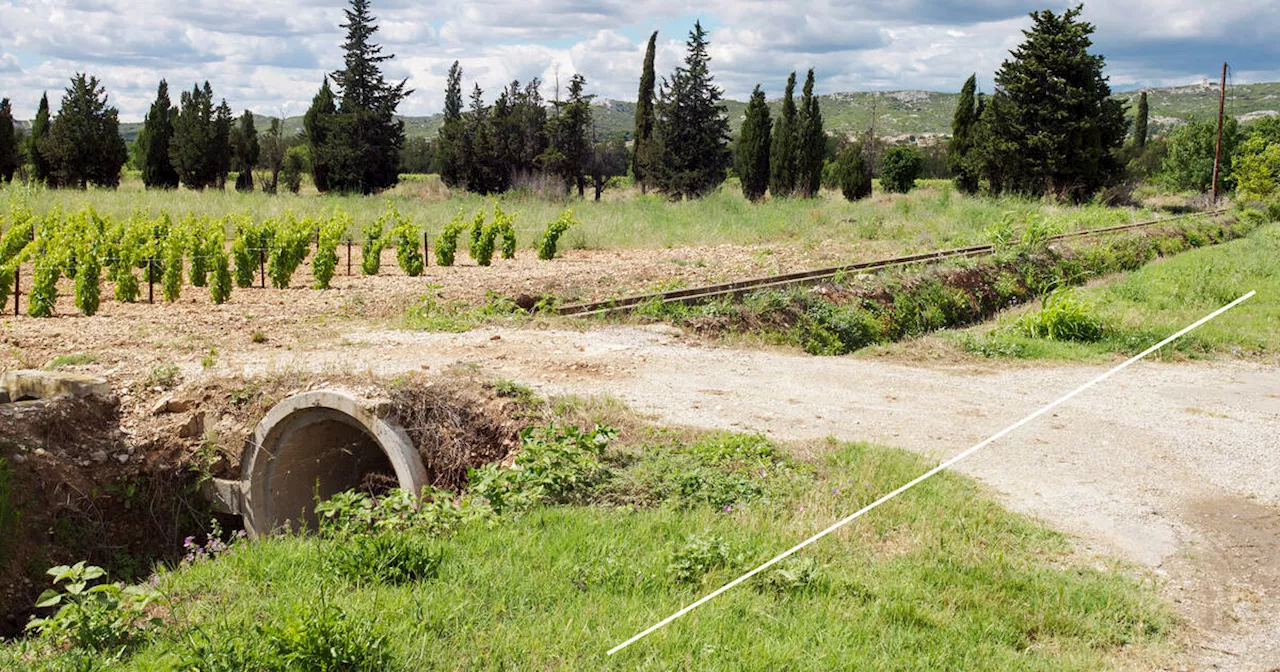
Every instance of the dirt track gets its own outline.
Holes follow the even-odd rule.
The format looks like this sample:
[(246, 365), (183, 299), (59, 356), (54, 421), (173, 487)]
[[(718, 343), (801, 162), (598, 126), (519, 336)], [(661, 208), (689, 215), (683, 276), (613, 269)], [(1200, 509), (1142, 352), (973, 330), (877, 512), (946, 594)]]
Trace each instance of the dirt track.
[[(1036, 516), (1083, 539), (1082, 551), (1119, 555), (1151, 568), (1191, 625), (1190, 664), (1197, 669), (1270, 670), (1280, 665), (1280, 393), (1280, 367), (1244, 363), (1141, 363), (970, 458), (958, 468), (992, 486), (1010, 507)], [(942, 458), (971, 445), (1092, 378), (1105, 367), (1071, 366), (926, 368), (858, 358), (815, 358), (797, 354), (712, 348), (686, 343), (661, 326), (655, 329), (613, 328), (581, 333), (525, 330), (480, 330), (459, 335), (361, 329), (344, 333), (340, 345), (226, 355), (217, 367), (220, 372), (264, 373), (276, 368), (385, 374), (462, 365), (528, 383), (550, 393), (611, 394), (666, 423), (760, 431), (781, 439), (803, 441), (831, 436), (898, 446)]]

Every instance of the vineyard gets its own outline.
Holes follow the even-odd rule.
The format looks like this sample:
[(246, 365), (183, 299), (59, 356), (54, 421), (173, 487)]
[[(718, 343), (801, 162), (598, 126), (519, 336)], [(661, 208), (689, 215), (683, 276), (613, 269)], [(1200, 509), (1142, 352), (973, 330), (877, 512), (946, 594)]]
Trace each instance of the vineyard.
[[(379, 275), (383, 249), (394, 248), (398, 268), (409, 277), (421, 276), (433, 253), (437, 266), (453, 266), (459, 237), (469, 231), (469, 255), (482, 267), (492, 266), (495, 249), (505, 261), (515, 258), (519, 244), (514, 224), (517, 215), (507, 213), (494, 201), (491, 213), (481, 208), (469, 221), (461, 210), (433, 241), (425, 229), (390, 205), (382, 216), (362, 226), (357, 241), (353, 217), (339, 207), (326, 216), (297, 216), (291, 212), (259, 221), (238, 213), (219, 218), (189, 214), (176, 221), (167, 211), (136, 213), (124, 219), (101, 215), (90, 206), (70, 214), (56, 208), (40, 216), (19, 205), (13, 206), (0, 241), (0, 305), (6, 305), (12, 294), (14, 315), (19, 314), (23, 287), (22, 266), (29, 263), (31, 272), (26, 314), (34, 318), (54, 315), (60, 278), (73, 281), (75, 307), (85, 316), (96, 314), (103, 300), (104, 282), (110, 284), (112, 298), (122, 303), (178, 301), (185, 287), (206, 291), (214, 305), (228, 302), (234, 289), (259, 288), (289, 289), (305, 260), (311, 259), (309, 285), (317, 290), (328, 290), (344, 259), (346, 275), (355, 273), (355, 247), (359, 247), (358, 273), (367, 276)], [(532, 246), (541, 261), (555, 259), (560, 237), (578, 223), (571, 209), (565, 209)]]

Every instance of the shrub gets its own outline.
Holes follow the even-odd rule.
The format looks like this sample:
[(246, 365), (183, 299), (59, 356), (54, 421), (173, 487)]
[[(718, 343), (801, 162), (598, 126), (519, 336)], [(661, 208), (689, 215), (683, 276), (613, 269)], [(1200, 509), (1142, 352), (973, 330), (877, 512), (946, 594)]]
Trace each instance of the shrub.
[(189, 272), (190, 283), (196, 287), (204, 287), (207, 283), (211, 250), (212, 231), (207, 221), (190, 218), (184, 222), (183, 228), (189, 237), (191, 262)]
[(373, 276), (378, 274), (381, 262), (381, 253), (386, 243), (384, 236), (385, 231), (384, 226), (385, 214), (384, 217), (365, 225), (362, 230), (364, 238), (362, 245), (361, 273), (367, 276)]
[(913, 146), (895, 146), (887, 150), (882, 157), (880, 177), (882, 187), (885, 191), (893, 193), (907, 193), (913, 189), (923, 167), (923, 160), (918, 150)]
[(425, 261), (422, 251), (419, 247), (420, 240), (418, 228), (405, 218), (398, 218), (399, 222), (392, 230), (391, 237), (395, 246), (398, 265), (405, 274), (411, 277), (417, 277), (423, 274)]
[(307, 255), (312, 229), (311, 220), (306, 219), (299, 221), (290, 212), (282, 222), (270, 227), (274, 229), (274, 244), (271, 248), (267, 263), (267, 274), (271, 278), (272, 286), (278, 289), (288, 289), (292, 276)]
[(75, 304), (82, 314), (90, 316), (96, 313), (100, 305), (101, 264), (95, 251), (90, 248), (82, 251), (79, 257), (74, 289), (75, 293)]
[(247, 217), (241, 217), (236, 224), (237, 237), (232, 246), (232, 254), (235, 264), (235, 282), (239, 288), (248, 288), (253, 286), (255, 276), (259, 271), (267, 250), (272, 246), (273, 232), (268, 223), (256, 223)]
[(515, 215), (509, 215), (502, 210), (499, 204), (495, 200), (494, 207), (494, 220), (490, 226), (501, 239), (501, 255), (503, 259), (514, 259), (517, 245), (517, 241), (514, 227)]
[(503, 469), (495, 463), (470, 471), (470, 494), (486, 499), (495, 512), (500, 514), (507, 510), (521, 510), (538, 503), (562, 503), (570, 501), (586, 490), (600, 483), (609, 474), (600, 459), (616, 431), (600, 425), (588, 432), (576, 427), (561, 427), (527, 428), (521, 435), (521, 449), (515, 460), (513, 469)]
[(351, 220), (350, 216), (338, 209), (321, 227), (318, 239), (317, 250), (312, 262), (312, 269), (314, 280), (313, 287), (317, 289), (328, 289), (335, 274), (338, 261), (336, 249), (349, 228)]
[(356, 583), (382, 583), (395, 585), (426, 580), (436, 576), (443, 559), (443, 550), (418, 534), (398, 532), (382, 532), (370, 535), (364, 534), (341, 538), (331, 543), (325, 558), (325, 564), (334, 574)]
[(570, 208), (562, 212), (559, 218), (548, 224), (538, 245), (538, 259), (543, 260), (550, 260), (556, 257), (558, 241), (561, 236), (572, 227), (580, 224), (574, 217), (572, 209)]
[(180, 230), (173, 230), (165, 241), (164, 248), (164, 265), (162, 285), (163, 295), (166, 301), (172, 302), (179, 299), (183, 283), (184, 259), (186, 248), (185, 237)]
[(1077, 298), (1074, 290), (1069, 288), (1058, 288), (1044, 298), (1042, 310), (1026, 313), (1019, 318), (1014, 326), (1015, 331), (1027, 337), (1063, 341), (1097, 342), (1103, 338), (1105, 329), (1101, 319), (1095, 315), (1092, 306)]
[(232, 286), (232, 281), (227, 254), (220, 242), (213, 248), (211, 256), (211, 267), (212, 275), (210, 285), (210, 293), (213, 303), (221, 305), (229, 299)]
[(460, 211), (442, 230), (436, 240), (435, 254), (438, 265), (446, 267), (454, 265), (458, 238), (467, 227)]
[(485, 215), (483, 210), (478, 211), (473, 219), (470, 231), (469, 254), (473, 259), (477, 259), (480, 253), (480, 246), (484, 237), (485, 221)]
[(32, 317), (51, 317), (54, 313), (57, 296), (57, 282), (60, 276), (58, 260), (45, 251), (42, 238), (34, 257), (33, 282), (28, 298), (28, 315)]
[(840, 189), (844, 197), (850, 201), (856, 201), (870, 196), (872, 191), (872, 179), (870, 167), (864, 159), (861, 145), (854, 144), (844, 147), (833, 166), (832, 176), (835, 183)]

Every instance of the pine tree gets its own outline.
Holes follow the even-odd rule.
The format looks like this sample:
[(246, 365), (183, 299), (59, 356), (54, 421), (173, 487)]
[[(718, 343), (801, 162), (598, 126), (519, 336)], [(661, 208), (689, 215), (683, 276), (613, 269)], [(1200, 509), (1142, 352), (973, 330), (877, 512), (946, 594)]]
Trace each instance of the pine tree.
[(91, 183), (98, 186), (114, 188), (119, 184), (121, 169), (129, 157), (127, 146), (119, 134), (118, 111), (108, 105), (108, 97), (96, 78), (78, 72), (63, 96), (59, 113), (50, 125), (43, 152), (50, 165), (54, 182), (59, 185), (84, 188)]
[(778, 198), (790, 196), (796, 188), (796, 159), (797, 111), (794, 99), (794, 92), (796, 81), (796, 73), (792, 72), (787, 80), (780, 117), (773, 130), (770, 161), (770, 170), (769, 191), (773, 197)]
[[(231, 141), (231, 136), (234, 120), (229, 106), (224, 98), (215, 112), (214, 123), (213, 141), (210, 158), (213, 164), (212, 169), (215, 176), (215, 185), (220, 190), (225, 190), (226, 179), (231, 169), (233, 155)], [(211, 99), (213, 94), (206, 81), (206, 95)]]
[(729, 124), (724, 108), (720, 103), (723, 91), (715, 85), (708, 67), (709, 61), (707, 33), (697, 21), (687, 41), (687, 52), (684, 62), (661, 87), (655, 118), (655, 135), (657, 139), (657, 155), (660, 159), (655, 178), (656, 186), (672, 199), (699, 197), (723, 184), (732, 157), (728, 147)]
[(592, 123), (591, 101), (595, 96), (585, 94), (586, 79), (580, 74), (574, 74), (571, 79), (566, 100), (555, 102), (556, 115), (549, 120), (547, 130), (548, 148), (544, 154), (543, 164), (547, 170), (560, 176), (565, 182), (567, 190), (576, 186), (580, 198), (585, 194), (585, 176), (592, 158), (592, 144), (588, 136)]
[(964, 83), (953, 119), (952, 136), (948, 144), (947, 153), (948, 162), (957, 189), (966, 194), (974, 194), (978, 188), (978, 176), (973, 168), (969, 155), (973, 145), (974, 128), (978, 119), (977, 105), (975, 100), (976, 84), (976, 74), (972, 74)]
[(7, 97), (0, 101), (0, 183), (10, 182), (21, 162), (17, 136), (14, 123), (10, 101)]
[(811, 198), (816, 196), (821, 186), (821, 177), (826, 154), (826, 137), (818, 97), (814, 94), (815, 74), (811, 67), (808, 72), (803, 91), (802, 102), (798, 117), (798, 134), (796, 172), (796, 188), (802, 196)]
[(1006, 145), (993, 159), (1003, 167), (1003, 189), (1027, 195), (1051, 195), (1080, 201), (1122, 176), (1123, 167), (1112, 152), (1123, 143), (1127, 129), (1123, 103), (1110, 98), (1111, 90), (1103, 73), (1105, 58), (1089, 52), (1094, 25), (1078, 19), (1082, 5), (1058, 14), (1048, 10), (1032, 12), (1033, 26), (1024, 32), (1026, 38), (996, 74), (995, 83), (1005, 109), (998, 111), (1010, 131), (1001, 135)]
[(405, 89), (406, 81), (395, 84), (388, 84), (381, 71), (380, 64), (394, 57), (370, 40), (378, 29), (371, 13), (369, 0), (350, 0), (350, 8), (345, 10), (346, 22), (340, 26), (348, 31), (344, 45), (344, 68), (330, 74), (340, 92), (338, 112), (333, 119), (333, 126), (325, 144), (326, 154), (331, 161), (328, 187), (336, 191), (369, 194), (381, 191), (397, 184), (399, 155), (404, 140), (403, 123), (396, 116), (397, 105), (412, 92)]
[(449, 69), (447, 79), (443, 123), (438, 133), (438, 142), (441, 164), (441, 179), (448, 186), (453, 187), (464, 186), (469, 170), (467, 163), (468, 151), (465, 139), (466, 134), (463, 122), (463, 103), (461, 87), (462, 71), (459, 62), (455, 61)]
[(654, 31), (649, 40), (644, 60), (636, 107), (632, 166), (633, 176), (642, 193), (646, 193), (650, 182), (650, 165), (653, 160), (654, 100), (656, 79), (655, 74), (655, 59), (658, 31)]
[[(332, 118), (337, 112), (334, 96), (327, 76), (323, 80), (322, 86), (315, 96), (303, 119), (303, 126), (311, 158), (313, 182), (318, 190), (323, 193), (329, 190), (329, 159), (326, 150)], [(276, 184), (274, 176), (271, 185), (271, 193), (275, 193)], [(281, 144), (279, 155), (281, 162), (285, 153)], [(278, 175), (278, 167), (272, 175)]]
[(242, 115), (236, 128), (233, 133), (233, 169), (238, 173), (235, 185), (236, 191), (254, 191), (254, 185), (252, 172), (258, 162), (260, 151), (260, 146), (252, 112), (246, 110)]
[(170, 146), (173, 134), (173, 120), (177, 110), (172, 106), (166, 81), (161, 79), (157, 91), (157, 96), (144, 120), (144, 125), (138, 136), (138, 151), (141, 157), (141, 165), (142, 179), (147, 188), (164, 189), (176, 188), (179, 183), (179, 177), (170, 160)]
[(764, 93), (758, 84), (754, 90), (745, 111), (745, 118), (737, 144), (737, 173), (740, 179), (743, 193), (748, 200), (755, 202), (764, 196), (768, 187), (770, 174), (771, 129), (773, 125)]
[(32, 165), (32, 177), (39, 182), (45, 182), (52, 186), (56, 186), (51, 166), (45, 154), (45, 146), (48, 136), (51, 123), (50, 112), (47, 93), (43, 93), (37, 112), (32, 124), (31, 133), (28, 140), (29, 148), (28, 154)]
[(183, 185), (189, 189), (202, 190), (216, 184), (215, 129), (211, 87), (206, 81), (204, 88), (194, 84), (190, 91), (184, 91), (180, 98), (180, 109), (174, 118), (173, 133), (170, 143), (170, 160)]
[(1136, 115), (1134, 125), (1134, 135), (1136, 146), (1143, 149), (1146, 145), (1148, 130), (1148, 115), (1149, 113), (1147, 92), (1143, 91), (1140, 96), (1136, 111)]

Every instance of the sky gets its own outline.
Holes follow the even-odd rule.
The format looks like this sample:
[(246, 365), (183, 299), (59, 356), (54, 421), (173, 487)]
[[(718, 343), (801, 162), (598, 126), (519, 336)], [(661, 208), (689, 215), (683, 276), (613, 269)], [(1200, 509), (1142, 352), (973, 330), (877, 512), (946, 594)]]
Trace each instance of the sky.
[[(606, 99), (634, 100), (648, 35), (659, 30), (657, 65), (659, 77), (679, 64), (690, 27), (699, 19), (710, 34), (713, 75), (728, 97), (744, 101), (757, 82), (771, 98), (780, 95), (788, 72), (816, 68), (818, 92), (919, 89), (956, 92), (969, 73), (977, 72), (981, 89), (990, 90), (993, 74), (1030, 24), (1030, 10), (1068, 6), (1016, 0), (816, 0), (808, 2), (711, 0), (695, 3), (660, 0), (482, 0), (474, 2), (372, 0), (382, 46), (396, 57), (383, 65), (388, 79), (406, 79), (414, 92), (399, 108), (403, 115), (433, 114), (442, 108), (446, 73), (453, 60), (461, 61), (467, 92), (478, 81), (488, 100), (511, 79), (542, 78), (544, 96), (552, 97), (556, 75), (564, 84), (575, 71), (587, 77), (588, 91)], [(159, 79), (167, 79), (175, 104), (180, 91), (206, 79), (237, 113), (245, 108), (271, 116), (302, 115), (327, 72), (340, 67), (344, 1), (333, 0), (0, 0), (0, 97), (11, 98), (17, 119), (33, 118), (41, 93), (48, 90), (54, 110), (70, 77), (78, 71), (98, 76), (124, 121), (140, 121), (153, 100)], [(1095, 0), (1084, 8), (1084, 18), (1096, 25), (1095, 47), (1105, 58), (1113, 89), (1190, 84), (1217, 75), (1224, 60), (1231, 63), (1234, 84), (1280, 80), (1280, 42), (1272, 33), (1280, 23), (1280, 0), (1211, 3), (1203, 0)]]

